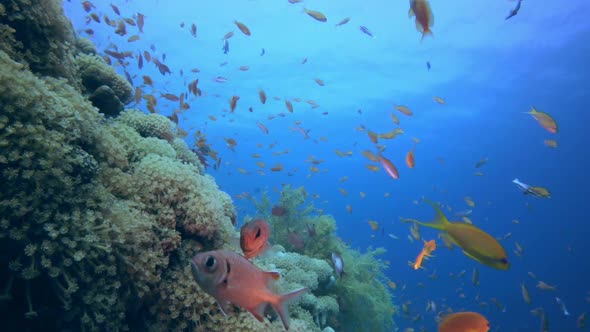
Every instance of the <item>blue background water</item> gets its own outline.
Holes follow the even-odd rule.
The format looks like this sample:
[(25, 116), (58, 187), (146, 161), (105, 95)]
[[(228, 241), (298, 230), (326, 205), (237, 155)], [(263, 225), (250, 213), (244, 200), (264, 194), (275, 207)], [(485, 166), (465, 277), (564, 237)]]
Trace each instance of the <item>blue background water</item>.
[[(93, 40), (101, 52), (113, 43), (122, 51), (149, 51), (169, 66), (173, 75), (161, 76), (151, 63), (138, 70), (135, 58), (126, 68), (138, 87), (144, 74), (153, 77), (155, 92), (181, 94), (189, 82), (199, 77), (199, 88), (208, 95), (187, 100), (192, 107), (180, 115), (180, 126), (189, 132), (188, 143), (194, 144), (193, 132), (201, 129), (222, 159), (220, 170), (208, 169), (222, 189), (232, 195), (248, 192), (255, 196), (288, 183), (319, 195), (315, 204), (336, 218), (340, 236), (357, 248), (384, 246), (388, 251), (384, 258), (392, 263), (386, 274), (397, 283), (396, 302), (411, 301), (411, 316), (421, 313), (423, 317), (418, 323), (397, 316), (398, 326), (435, 329), (434, 313), (424, 313), (427, 299), (460, 310), (481, 311), (491, 322), (493, 331), (539, 331), (541, 322), (529, 310), (543, 306), (553, 331), (576, 331), (575, 319), (584, 311), (590, 311), (588, 300), (590, 273), (587, 255), (589, 250), (588, 201), (590, 186), (588, 88), (590, 84), (590, 26), (588, 1), (524, 1), (518, 15), (509, 20), (504, 19), (516, 2), (495, 0), (432, 1), (434, 37), (426, 37), (422, 42), (408, 13), (408, 1), (311, 1), (291, 5), (287, 0), (217, 1), (94, 1), (96, 12), (117, 19), (109, 4), (116, 4), (125, 18), (140, 12), (145, 15), (145, 27), (140, 40), (129, 44), (126, 38), (139, 32), (129, 25), (127, 36), (119, 36), (105, 23), (86, 23), (81, 1), (64, 2), (65, 10), (77, 30), (94, 29)], [(468, 208), (463, 198), (470, 195), (476, 204), (471, 217), (475, 224), (497, 237), (511, 232), (512, 238), (502, 241), (513, 263), (509, 271), (496, 271), (469, 259), (456, 250), (450, 251), (441, 245), (424, 270), (415, 271), (406, 264), (420, 252), (422, 243), (408, 241), (408, 225), (399, 222), (399, 216), (428, 220), (434, 215), (429, 205), (412, 203), (422, 197), (441, 202), (458, 211)], [(396, 127), (389, 118), (390, 111), (400, 118), (405, 134), (393, 140), (379, 142), (388, 146), (385, 153), (399, 168), (402, 178), (393, 181), (383, 170), (374, 173), (364, 168), (369, 162), (359, 152), (375, 148), (366, 135), (354, 129), (361, 124), (374, 131), (383, 133)], [(552, 115), (559, 124), (559, 134), (547, 133), (527, 112), (532, 105)], [(545, 200), (523, 195), (511, 182), (516, 177), (526, 183), (548, 187), (553, 197)], [(268, 168), (280, 161), (286, 170), (259, 175), (252, 153), (260, 153)], [(283, 99), (296, 97), (315, 100), (321, 107), (313, 109), (306, 102), (293, 102), (295, 112), (288, 114)], [(411, 136), (421, 139), (415, 150), (416, 168), (409, 170), (403, 159), (412, 146)], [(559, 287), (556, 292), (540, 291), (526, 272), (534, 272), (539, 279)], [(303, 13), (304, 6), (325, 13), (329, 21), (323, 24)], [(178, 106), (159, 97), (158, 112), (169, 116)], [(311, 155), (324, 160), (318, 173), (311, 172), (305, 160)], [(248, 201), (236, 200), (241, 218), (255, 212)], [(527, 284), (533, 303), (527, 306), (520, 293), (520, 282)], [(227, 56), (221, 50), (223, 35), (234, 30)], [(395, 104), (407, 105), (415, 114), (409, 118), (392, 109)], [(562, 297), (572, 315), (565, 318), (553, 297)], [(385, 236), (373, 232), (366, 221), (377, 220), (385, 229)], [(242, 34), (232, 21), (243, 21), (252, 31), (250, 38)], [(231, 95), (241, 96), (234, 114), (226, 112)], [(480, 270), (480, 286), (476, 289), (470, 281), (473, 268)], [(262, 87), (269, 97), (265, 106), (259, 103), (257, 89)], [(309, 130), (309, 140), (292, 130), (300, 120), (302, 129)], [(513, 254), (515, 240), (525, 248), (522, 259)], [(560, 145), (556, 150), (544, 146), (543, 139), (556, 139)], [(488, 300), (494, 296), (507, 307), (502, 313)], [(238, 141), (234, 153), (225, 146), (224, 137)], [(436, 239), (436, 231), (422, 228), (423, 237)], [(333, 150), (353, 151), (352, 157), (338, 157)], [(264, 135), (256, 125), (257, 120), (266, 125), (271, 133)], [(358, 29), (365, 25), (377, 38), (370, 38)], [(486, 156), (490, 162), (476, 170), (475, 163)], [(453, 279), (448, 274), (467, 270), (463, 278)], [(197, 25), (197, 38), (192, 37), (189, 30), (192, 23)], [(225, 84), (213, 82), (218, 75), (230, 79)], [(445, 98), (446, 105), (435, 104), (433, 96)], [(352, 18), (346, 25), (334, 27), (344, 17)], [(436, 281), (426, 277), (434, 271), (440, 276)], [(467, 298), (459, 299), (457, 288), (462, 288)], [(321, 88), (313, 80), (320, 77), (326, 84)], [(251, 68), (246, 72), (236, 69), (244, 64)], [(389, 232), (399, 236), (399, 241), (386, 236)], [(273, 152), (286, 150), (290, 153), (273, 156)], [(286, 116), (267, 120), (282, 111)], [(344, 176), (351, 178), (342, 184), (337, 181)], [(337, 188), (343, 188), (350, 194), (343, 196)], [(354, 209), (347, 214), (346, 204)]]

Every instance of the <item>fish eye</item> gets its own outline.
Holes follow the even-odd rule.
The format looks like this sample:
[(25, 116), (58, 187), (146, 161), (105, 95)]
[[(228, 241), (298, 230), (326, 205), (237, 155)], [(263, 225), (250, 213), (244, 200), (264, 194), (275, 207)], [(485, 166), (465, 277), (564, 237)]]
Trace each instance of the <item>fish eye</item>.
[(216, 266), (216, 261), (215, 257), (212, 256), (208, 256), (205, 262), (205, 266), (210, 270), (214, 269)]
[(262, 229), (258, 228), (256, 233), (255, 238), (259, 238), (261, 234), (261, 230)]

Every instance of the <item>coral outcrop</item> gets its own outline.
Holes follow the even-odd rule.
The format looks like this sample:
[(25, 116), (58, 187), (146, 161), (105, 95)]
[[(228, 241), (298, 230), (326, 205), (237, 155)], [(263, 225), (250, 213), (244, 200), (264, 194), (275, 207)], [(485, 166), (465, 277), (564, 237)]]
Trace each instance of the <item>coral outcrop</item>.
[[(229, 196), (218, 188), (213, 178), (206, 174), (198, 156), (182, 140), (176, 125), (164, 116), (123, 109), (132, 97), (133, 87), (98, 56), (95, 48), (86, 40), (77, 38), (62, 11), (60, 1), (8, 0), (0, 4), (0, 238), (0, 318), (7, 331), (281, 331), (282, 323), (271, 309), (262, 323), (241, 308), (233, 307), (228, 318), (220, 312), (218, 304), (193, 281), (188, 262), (196, 252), (231, 247), (236, 233), (236, 212)], [(263, 199), (259, 211), (269, 219), (273, 230), (272, 243), (285, 246), (276, 250), (276, 254), (256, 259), (254, 263), (266, 270), (279, 270), (282, 276), (275, 286), (278, 293), (308, 286), (310, 292), (291, 305), (291, 331), (328, 331), (332, 330), (379, 331), (391, 330), (394, 306), (382, 283), (382, 264), (375, 256), (379, 251), (362, 255), (346, 247), (335, 237), (336, 225), (332, 217), (319, 214), (312, 205), (305, 206), (304, 190), (288, 188), (284, 189), (280, 204), (287, 207), (290, 228), (277, 227), (281, 219), (269, 216), (269, 201)], [(331, 251), (340, 251), (347, 265), (348, 278), (337, 280), (329, 261)], [(294, 246), (288, 238), (294, 234), (306, 237), (303, 247)], [(362, 310), (352, 309), (361, 304)]]
[(125, 104), (129, 103), (133, 97), (133, 88), (129, 82), (124, 78), (117, 74), (115, 70), (106, 63), (100, 56), (81, 53), (76, 58), (76, 62), (84, 91), (88, 94), (91, 101), (102, 113), (111, 116), (117, 116), (123, 109)]
[[(348, 247), (336, 235), (336, 222), (332, 216), (324, 214), (322, 210), (316, 209), (312, 203), (306, 203), (306, 193), (303, 187), (295, 188), (285, 185), (276, 204), (273, 204), (265, 192), (255, 203), (258, 217), (268, 220), (271, 230), (270, 243), (278, 244), (291, 251), (296, 251), (301, 254), (290, 253), (269, 258), (279, 270), (284, 269), (286, 281), (309, 287), (312, 292), (303, 298), (300, 305), (312, 315), (314, 325), (319, 328), (333, 328), (339, 331), (391, 331), (394, 326), (393, 317), (397, 310), (392, 301), (392, 296), (385, 285), (387, 280), (383, 272), (387, 266), (376, 257), (384, 253), (384, 249), (369, 250), (363, 254)], [(346, 276), (339, 278), (327, 262), (331, 262), (331, 252), (340, 253), (344, 261)], [(272, 215), (272, 206), (279, 206), (287, 212), (280, 215)], [(328, 271), (319, 267), (321, 266), (329, 267)]]
[[(83, 53), (91, 53), (89, 45), (74, 45), (70, 29), (56, 2), (49, 1), (30, 4), (23, 10), (24, 1), (12, 1), (2, 7), (0, 32), (15, 42), (0, 45), (0, 182), (2, 186), (0, 194), (0, 283), (4, 291), (0, 298), (2, 325), (6, 330), (84, 330), (88, 331), (145, 330), (185, 330), (208, 326), (222, 319), (214, 302), (200, 291), (186, 270), (188, 258), (197, 251), (221, 247), (234, 230), (236, 215), (230, 197), (219, 190), (211, 177), (203, 174), (203, 167), (184, 142), (177, 137), (174, 124), (164, 117), (133, 111), (123, 112), (125, 116), (104, 117), (83, 94), (88, 88), (88, 75), (98, 76), (106, 74), (97, 89), (107, 86), (121, 102), (129, 99), (131, 89), (126, 81), (102, 62), (98, 73), (88, 68), (103, 61)], [(36, 47), (28, 48), (32, 37), (25, 38), (26, 33), (42, 33), (41, 42), (50, 46), (43, 67)], [(49, 6), (46, 18), (36, 22), (24, 15), (38, 15)], [(238, 320), (245, 327), (252, 318), (241, 313)], [(59, 65), (51, 60), (58, 54), (67, 58)]]

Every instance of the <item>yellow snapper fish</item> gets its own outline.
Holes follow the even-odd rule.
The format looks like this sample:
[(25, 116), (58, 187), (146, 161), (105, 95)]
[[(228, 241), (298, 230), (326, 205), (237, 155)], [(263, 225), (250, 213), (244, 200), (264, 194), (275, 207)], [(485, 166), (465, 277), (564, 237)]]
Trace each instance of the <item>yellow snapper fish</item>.
[(424, 199), (424, 201), (432, 206), (435, 210), (436, 214), (435, 219), (431, 222), (421, 222), (416, 220), (415, 222), (423, 226), (440, 230), (444, 232), (442, 236), (447, 239), (453, 244), (461, 248), (467, 256), (485, 265), (502, 270), (506, 270), (511, 267), (505, 250), (497, 240), (489, 234), (473, 225), (460, 222), (450, 222), (436, 204), (428, 200)]
[(523, 194), (531, 195), (532, 196), (542, 198), (550, 198), (551, 196), (549, 190), (543, 187), (535, 186), (531, 186), (527, 184), (523, 183), (517, 179), (514, 179), (513, 182), (515, 184), (523, 191)]

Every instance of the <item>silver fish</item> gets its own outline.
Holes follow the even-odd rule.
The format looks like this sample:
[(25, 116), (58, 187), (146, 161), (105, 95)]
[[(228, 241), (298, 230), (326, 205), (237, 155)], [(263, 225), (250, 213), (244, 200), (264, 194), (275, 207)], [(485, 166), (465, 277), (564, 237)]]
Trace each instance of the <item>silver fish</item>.
[(339, 277), (341, 277), (345, 274), (344, 269), (344, 262), (340, 254), (338, 253), (332, 252), (331, 258), (334, 265), (334, 268)]
[(570, 314), (567, 309), (564, 303), (560, 298), (556, 297), (555, 298), (565, 316), (569, 316)]

